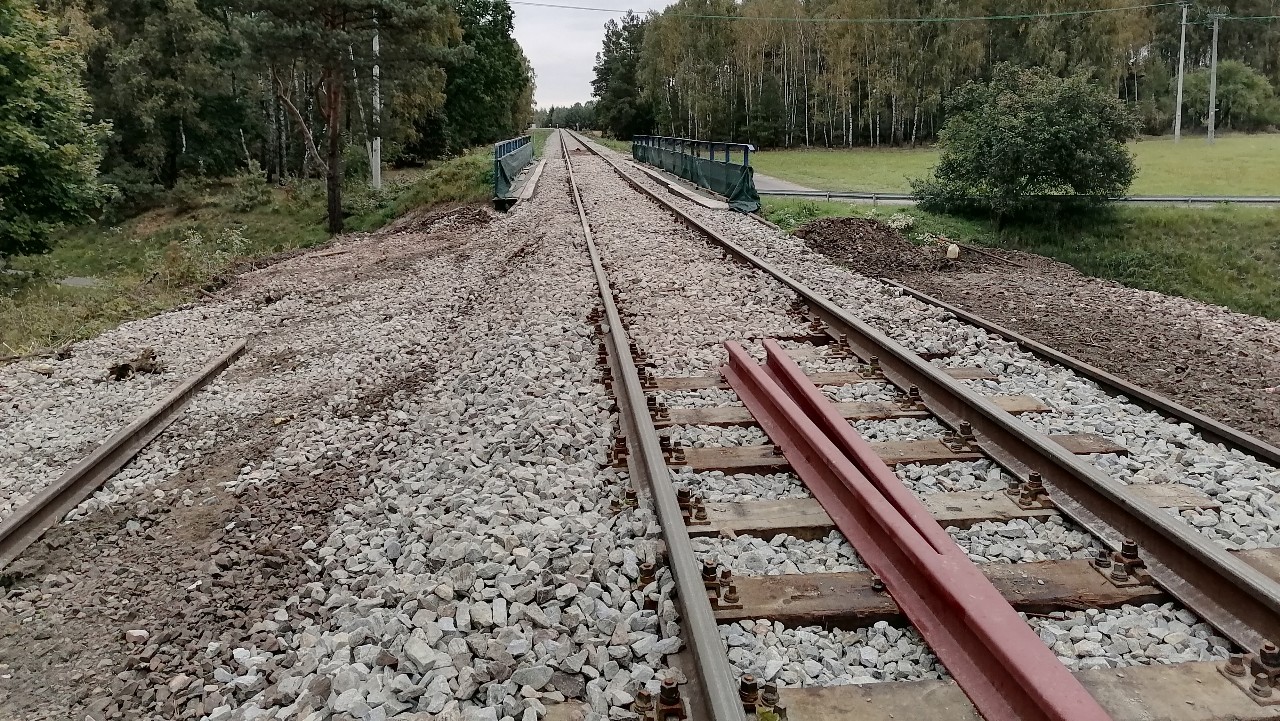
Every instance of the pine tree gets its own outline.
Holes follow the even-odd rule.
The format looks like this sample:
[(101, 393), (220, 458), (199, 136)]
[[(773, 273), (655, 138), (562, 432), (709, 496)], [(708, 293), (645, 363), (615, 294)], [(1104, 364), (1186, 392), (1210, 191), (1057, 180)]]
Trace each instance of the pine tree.
[[(343, 231), (342, 194), (342, 135), (345, 93), (356, 59), (369, 45), (376, 29), (384, 49), (383, 64), (390, 65), (395, 58), (415, 61), (416, 71), (430, 75), (442, 56), (439, 50), (457, 36), (456, 22), (450, 9), (440, 0), (241, 0), (247, 21), (246, 35), (257, 52), (270, 63), (270, 77), (280, 101), (293, 119), (311, 160), (321, 168), (326, 178), (328, 229), (335, 234)], [(325, 151), (322, 155), (314, 140), (317, 134), (295, 102), (314, 94), (319, 97), (319, 114), (324, 122)]]

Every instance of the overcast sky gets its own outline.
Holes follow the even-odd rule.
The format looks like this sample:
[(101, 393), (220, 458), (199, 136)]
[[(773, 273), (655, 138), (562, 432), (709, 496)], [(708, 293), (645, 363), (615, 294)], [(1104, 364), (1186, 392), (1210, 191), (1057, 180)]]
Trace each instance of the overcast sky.
[(536, 72), (536, 104), (540, 107), (569, 105), (590, 100), (595, 55), (601, 48), (604, 32), (604, 23), (629, 9), (641, 14), (650, 9), (662, 9), (672, 0), (548, 0), (565, 4), (619, 9), (616, 16), (601, 12), (512, 5), (515, 15), (515, 36)]

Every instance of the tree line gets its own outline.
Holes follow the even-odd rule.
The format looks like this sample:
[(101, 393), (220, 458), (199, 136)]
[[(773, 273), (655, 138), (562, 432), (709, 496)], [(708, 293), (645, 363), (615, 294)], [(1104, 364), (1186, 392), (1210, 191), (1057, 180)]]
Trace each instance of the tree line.
[(569, 106), (551, 106), (545, 109), (538, 109), (534, 116), (534, 124), (539, 127), (556, 128), (568, 128), (576, 130), (596, 129), (595, 102), (579, 103)]
[[(0, 236), (0, 255), (40, 248), (50, 223), (93, 207), (92, 196), (109, 200), (114, 212), (123, 216), (162, 202), (168, 192), (187, 179), (225, 177), (251, 171), (273, 181), (313, 176), (327, 179), (329, 230), (341, 231), (343, 182), (368, 173), (375, 139), (380, 139), (385, 160), (402, 165), (419, 163), (514, 135), (532, 118), (533, 72), (512, 34), (514, 14), (506, 0), (49, 0), (37, 6), (30, 0), (10, 0), (0, 5), (0, 47), (5, 66), (29, 70), (28, 80), (0, 72), (0, 100), (44, 97), (45, 115), (64, 119), (63, 133), (49, 138), (65, 157), (76, 156), (80, 183), (61, 182), (85, 191), (61, 213), (32, 204), (23, 221), (32, 229), (22, 247)], [(10, 199), (4, 180), (22, 177), (26, 183), (67, 173), (56, 153), (20, 152), (0, 139), (0, 189)], [(50, 134), (39, 113), (22, 112), (20, 103), (0, 112), (0, 129), (15, 133), (10, 139)], [(13, 201), (0, 202), (0, 231), (19, 216)]]
[[(1131, 107), (1147, 134), (1172, 131), (1181, 10), (1176, 4), (1134, 8), (1131, 0), (915, 0), (906, 3), (883, 0), (680, 0), (663, 11), (608, 21), (603, 46), (597, 56), (593, 86), (598, 124), (620, 137), (646, 133), (748, 142), (767, 147), (913, 145), (935, 139), (945, 120), (945, 100), (969, 81), (988, 79), (998, 64), (1042, 68), (1062, 77), (1083, 73)], [(1229, 129), (1259, 130), (1280, 124), (1280, 106), (1274, 90), (1280, 82), (1280, 20), (1223, 20), (1219, 30), (1218, 125)], [(1192, 4), (1188, 16), (1183, 124), (1187, 128), (1203, 127), (1207, 117), (1212, 12), (1257, 19), (1280, 15), (1280, 0), (1234, 0), (1218, 7)], [(907, 18), (912, 22), (843, 22), (855, 18)], [(1083, 9), (1113, 10), (1080, 15), (1060, 14)]]

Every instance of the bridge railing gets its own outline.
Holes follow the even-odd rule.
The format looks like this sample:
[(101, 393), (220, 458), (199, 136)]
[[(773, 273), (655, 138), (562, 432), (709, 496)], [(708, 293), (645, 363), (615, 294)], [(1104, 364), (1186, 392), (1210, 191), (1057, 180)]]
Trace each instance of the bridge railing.
[(515, 180), (522, 170), (533, 161), (533, 146), (530, 135), (501, 141), (494, 144), (494, 194), (495, 202), (510, 199), (511, 188)]
[(634, 136), (632, 147), (633, 159), (657, 167), (727, 198), (732, 209), (742, 212), (754, 212), (760, 209), (760, 200), (754, 184), (750, 155), (754, 148), (746, 144), (699, 140), (659, 136)]

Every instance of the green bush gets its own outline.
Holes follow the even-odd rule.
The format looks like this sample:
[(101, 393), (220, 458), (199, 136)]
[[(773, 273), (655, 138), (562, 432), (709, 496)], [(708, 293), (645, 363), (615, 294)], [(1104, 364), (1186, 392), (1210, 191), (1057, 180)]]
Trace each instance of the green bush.
[(1052, 217), (1104, 207), (1110, 197), (1124, 195), (1136, 174), (1135, 162), (1125, 143), (1137, 136), (1138, 124), (1134, 114), (1120, 100), (1081, 73), (1063, 79), (1038, 68), (1020, 68), (1006, 63), (997, 65), (990, 83), (968, 83), (948, 102), (948, 120), (939, 136), (940, 158), (931, 178), (911, 180), (913, 190), (923, 209), (940, 212), (986, 214), (1000, 221), (1011, 218)]
[(258, 164), (254, 162), (247, 171), (233, 179), (232, 184), (231, 207), (238, 212), (247, 212), (267, 203), (271, 197), (271, 188)]

